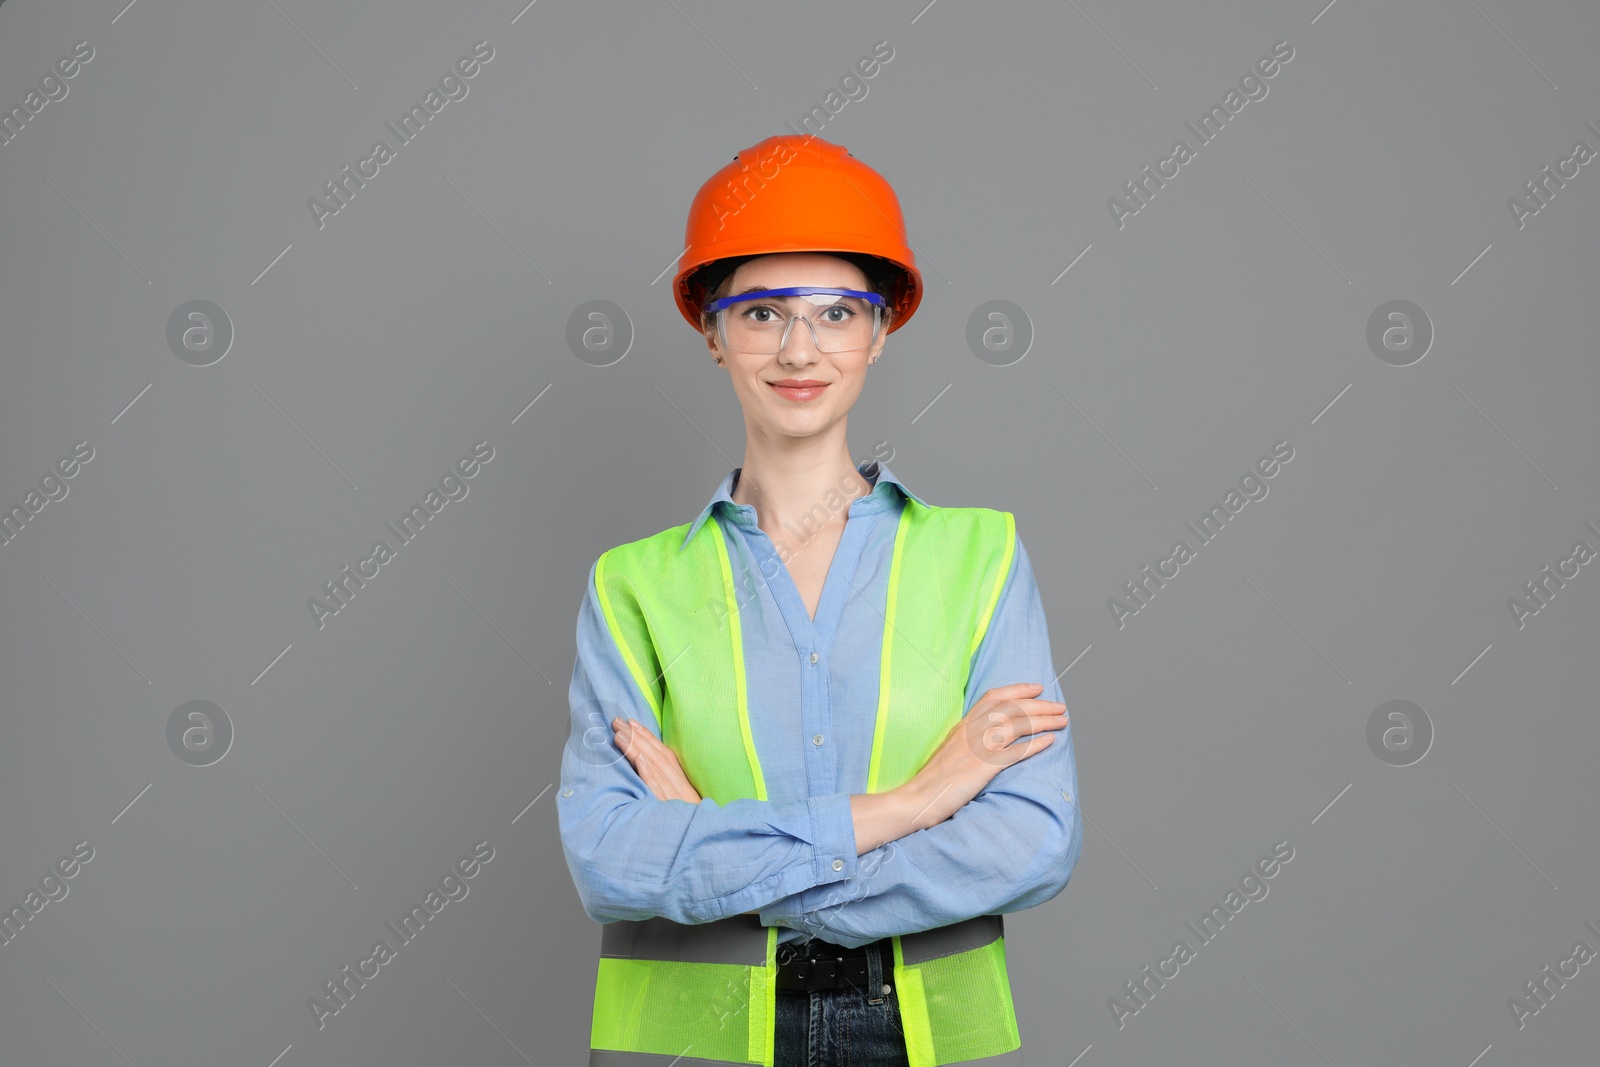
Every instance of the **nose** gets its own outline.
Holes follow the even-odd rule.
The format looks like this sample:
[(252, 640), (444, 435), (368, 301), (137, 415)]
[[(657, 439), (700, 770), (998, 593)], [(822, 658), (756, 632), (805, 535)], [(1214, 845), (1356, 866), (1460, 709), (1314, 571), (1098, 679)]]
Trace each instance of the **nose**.
[[(821, 352), (814, 328), (804, 314), (796, 313), (791, 318), (780, 341), (779, 355), (785, 355), (792, 362), (798, 357), (815, 356)], [(791, 348), (791, 341), (804, 335), (809, 341), (809, 346), (802, 340)], [(804, 322), (805, 330), (795, 330), (796, 321)]]

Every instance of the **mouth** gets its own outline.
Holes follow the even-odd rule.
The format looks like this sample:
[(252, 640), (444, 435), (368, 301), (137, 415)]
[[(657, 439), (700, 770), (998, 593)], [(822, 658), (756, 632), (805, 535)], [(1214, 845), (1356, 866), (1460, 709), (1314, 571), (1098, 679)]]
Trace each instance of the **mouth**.
[(787, 399), (799, 402), (808, 401), (820, 396), (827, 387), (829, 383), (813, 382), (804, 382), (791, 384), (783, 383), (767, 382), (770, 388), (778, 395)]

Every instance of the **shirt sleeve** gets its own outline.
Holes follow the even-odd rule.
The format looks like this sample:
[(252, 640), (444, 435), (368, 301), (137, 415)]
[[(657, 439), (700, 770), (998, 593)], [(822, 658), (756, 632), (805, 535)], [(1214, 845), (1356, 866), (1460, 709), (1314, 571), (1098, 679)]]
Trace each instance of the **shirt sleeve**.
[[(863, 854), (857, 874), (833, 884), (808, 888), (760, 909), (762, 924), (788, 926), (847, 947), (956, 923), (980, 915), (1012, 913), (1042, 904), (1063, 892), (1081, 851), (1084, 824), (1080, 814), (1071, 726), (1041, 733), (1056, 735), (1051, 745), (998, 772), (983, 790), (948, 819)], [(1031, 565), (1019, 536), (1010, 575), (987, 633), (974, 656), (966, 694), (968, 712), (990, 688), (1022, 682), (1042, 683), (1041, 699), (1064, 701), (1051, 657), (1046, 621)]]
[(632, 676), (600, 610), (593, 566), (577, 622), (577, 657), (569, 691), (570, 735), (563, 751), (557, 809), (563, 853), (585, 912), (600, 923), (661, 917), (685, 924), (704, 923), (758, 908), (805, 889), (845, 880), (858, 870), (857, 846), (848, 792), (777, 803), (744, 798), (722, 805), (707, 797), (699, 803), (657, 799), (618, 747), (611, 721), (615, 716), (635, 720), (660, 738), (659, 723)]

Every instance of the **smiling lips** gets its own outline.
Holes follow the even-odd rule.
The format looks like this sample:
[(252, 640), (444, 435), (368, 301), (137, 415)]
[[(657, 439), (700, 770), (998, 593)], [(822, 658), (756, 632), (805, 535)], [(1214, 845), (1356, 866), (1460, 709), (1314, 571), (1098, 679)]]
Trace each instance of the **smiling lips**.
[(767, 383), (778, 395), (794, 401), (805, 401), (813, 399), (821, 395), (829, 383), (808, 379), (785, 379), (780, 381)]

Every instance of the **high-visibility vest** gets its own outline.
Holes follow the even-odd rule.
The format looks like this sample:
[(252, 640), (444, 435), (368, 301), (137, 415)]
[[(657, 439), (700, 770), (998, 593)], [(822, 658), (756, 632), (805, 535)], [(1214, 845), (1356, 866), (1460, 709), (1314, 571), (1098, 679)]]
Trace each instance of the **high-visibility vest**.
[[(686, 546), (688, 523), (605, 552), (597, 563), (594, 580), (606, 624), (686, 775), (701, 796), (720, 803), (769, 797), (751, 732), (738, 605), (755, 591), (738, 589), (719, 523), (708, 520)], [(971, 660), (987, 630), (1012, 562), (1016, 537), (1013, 514), (989, 509), (926, 506), (907, 497), (897, 525), (888, 582), (875, 729), (866, 792), (885, 792), (913, 778), (964, 715)], [(777, 927), (762, 927), (757, 915), (741, 914), (702, 924), (683, 924), (662, 918), (604, 923), (592, 1019), (590, 1067), (701, 1067), (774, 1063)], [(959, 1064), (1024, 1067), (1010, 988), (1001, 915), (985, 915), (940, 928), (893, 937), (893, 977), (911, 1067)]]

